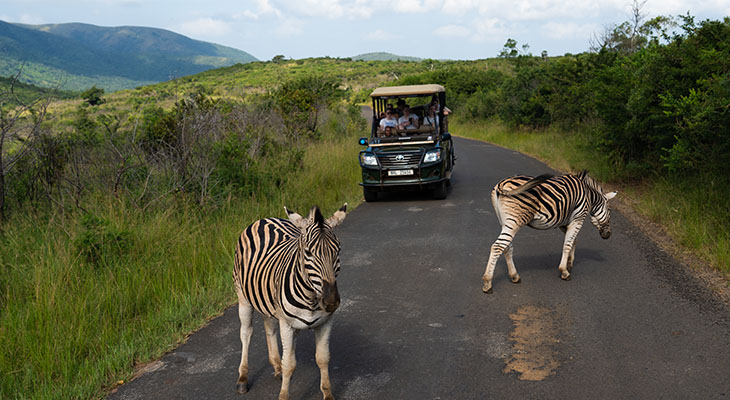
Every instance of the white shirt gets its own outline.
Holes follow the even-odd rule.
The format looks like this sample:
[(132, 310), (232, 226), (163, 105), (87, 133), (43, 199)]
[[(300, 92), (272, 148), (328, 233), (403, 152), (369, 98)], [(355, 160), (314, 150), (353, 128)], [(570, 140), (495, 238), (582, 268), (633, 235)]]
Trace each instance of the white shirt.
[(387, 126), (389, 126), (396, 128), (397, 126), (397, 121), (393, 118), (388, 119), (387, 117), (380, 120), (380, 127), (382, 131)]
[(409, 121), (410, 117), (411, 118), (413, 119), (413, 123), (404, 127), (407, 129), (417, 129), (417, 126), (418, 116), (414, 114), (409, 114), (408, 118), (405, 115), (399, 118), (398, 123), (399, 125), (403, 125), (404, 123)]
[(433, 119), (428, 115), (427, 114), (424, 118), (423, 125), (431, 125), (438, 126), (439, 122), (439, 116), (436, 114), (435, 113)]

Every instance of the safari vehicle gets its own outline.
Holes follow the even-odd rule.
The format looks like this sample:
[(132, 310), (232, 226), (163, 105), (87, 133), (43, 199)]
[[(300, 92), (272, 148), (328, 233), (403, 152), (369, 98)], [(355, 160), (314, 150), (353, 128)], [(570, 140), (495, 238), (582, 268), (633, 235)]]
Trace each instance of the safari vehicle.
[[(368, 147), (359, 154), (362, 171), (362, 182), (364, 197), (367, 202), (377, 201), (380, 192), (401, 189), (414, 189), (431, 190), (435, 199), (446, 199), (455, 160), (451, 136), (447, 131), (446, 117), (443, 112), (447, 105), (444, 86), (434, 84), (376, 88), (371, 94), (373, 112), (370, 138), (360, 138), (360, 144)], [(410, 107), (410, 126), (398, 125), (394, 128), (381, 129), (381, 121), (392, 104), (394, 110), (399, 101), (405, 101)], [(428, 114), (433, 104), (436, 117), (433, 124), (425, 123), (424, 119)]]

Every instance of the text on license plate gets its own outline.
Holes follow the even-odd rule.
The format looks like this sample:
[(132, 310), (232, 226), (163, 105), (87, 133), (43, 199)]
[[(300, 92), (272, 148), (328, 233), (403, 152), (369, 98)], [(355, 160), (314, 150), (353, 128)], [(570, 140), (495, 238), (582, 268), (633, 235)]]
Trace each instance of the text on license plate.
[(388, 176), (402, 176), (413, 175), (414, 171), (411, 169), (406, 169), (402, 170), (389, 170), (388, 172)]

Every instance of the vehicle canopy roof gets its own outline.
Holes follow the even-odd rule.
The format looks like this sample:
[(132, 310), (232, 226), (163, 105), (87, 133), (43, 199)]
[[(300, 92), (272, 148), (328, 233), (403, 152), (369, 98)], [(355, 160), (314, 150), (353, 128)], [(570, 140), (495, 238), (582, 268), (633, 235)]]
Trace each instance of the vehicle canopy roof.
[(445, 92), (445, 88), (443, 86), (436, 84), (428, 84), (424, 85), (418, 85), (396, 86), (376, 88), (369, 96), (373, 98), (386, 98), (404, 96), (412, 96), (427, 95)]

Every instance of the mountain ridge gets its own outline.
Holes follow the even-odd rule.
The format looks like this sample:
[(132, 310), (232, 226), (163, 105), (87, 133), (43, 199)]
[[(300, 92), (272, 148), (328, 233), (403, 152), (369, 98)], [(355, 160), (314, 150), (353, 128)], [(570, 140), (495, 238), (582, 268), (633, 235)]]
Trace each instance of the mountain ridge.
[(73, 23), (37, 25), (17, 24), (0, 21), (0, 75), (15, 75), (21, 67), (25, 70), (21, 77), (23, 82), (45, 87), (56, 85), (64, 89), (81, 90), (95, 85), (110, 91), (131, 88), (141, 85), (164, 81), (174, 77), (190, 75), (210, 69), (259, 60), (247, 52), (213, 43), (196, 40), (164, 29), (132, 26), (104, 27), (89, 24)]
[(352, 60), (363, 61), (422, 61), (423, 59), (418, 57), (402, 56), (386, 52), (371, 52), (361, 54), (351, 57)]

